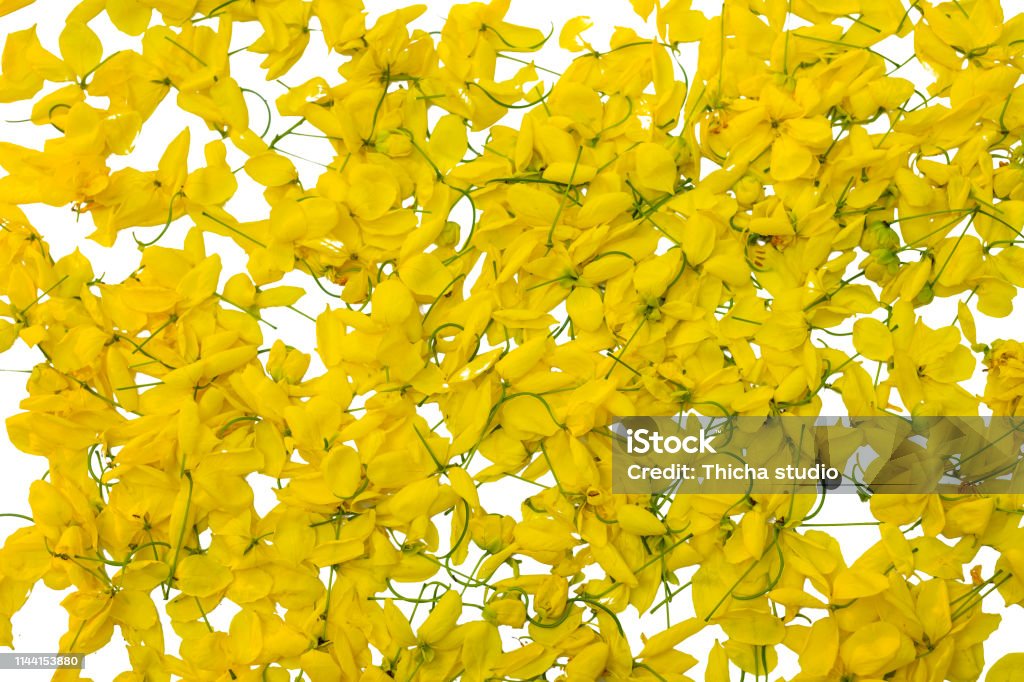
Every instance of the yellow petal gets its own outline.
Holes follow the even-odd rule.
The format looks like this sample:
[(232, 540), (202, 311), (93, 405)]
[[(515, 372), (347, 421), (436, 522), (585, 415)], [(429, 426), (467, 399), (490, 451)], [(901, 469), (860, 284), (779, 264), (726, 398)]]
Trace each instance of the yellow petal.
[(441, 295), (452, 283), (452, 275), (438, 256), (433, 253), (419, 253), (403, 261), (398, 268), (398, 274), (404, 284), (416, 295), (425, 297), (431, 300)]
[(869, 359), (883, 362), (889, 360), (893, 354), (893, 344), (892, 333), (886, 325), (874, 318), (861, 318), (854, 323), (853, 330), (853, 342), (856, 349), (861, 355)]
[(432, 131), (429, 146), (430, 157), (434, 164), (443, 172), (448, 171), (464, 158), (468, 145), (466, 122), (463, 118), (454, 114), (449, 114), (440, 118)]
[(839, 651), (839, 633), (835, 618), (822, 618), (812, 624), (808, 633), (805, 645), (799, 656), (799, 661), (802, 671), (810, 675), (826, 675), (834, 667)]
[(665, 192), (673, 192), (679, 177), (679, 172), (672, 154), (661, 145), (653, 143), (642, 143), (634, 150), (636, 169), (636, 181), (645, 188)]
[(263, 647), (263, 628), (259, 617), (254, 611), (247, 609), (242, 609), (231, 621), (229, 628), (228, 649), (233, 659), (246, 665), (250, 664), (258, 658)]
[(901, 645), (901, 634), (895, 626), (887, 622), (877, 622), (859, 628), (844, 641), (840, 648), (840, 654), (848, 669), (857, 671), (858, 675), (871, 676), (885, 669), (898, 653)]
[(184, 594), (200, 597), (206, 597), (214, 594), (227, 587), (232, 579), (232, 574), (229, 569), (208, 555), (203, 554), (189, 555), (181, 560), (176, 570), (177, 586)]
[(110, 21), (121, 31), (129, 35), (141, 35), (148, 26), (153, 9), (139, 0), (106, 0), (105, 8)]
[(589, 194), (576, 217), (576, 224), (582, 227), (591, 227), (610, 222), (616, 217), (621, 215), (632, 205), (633, 201), (629, 194), (622, 192), (612, 192), (591, 197)]
[(603, 300), (597, 290), (589, 287), (576, 287), (570, 294), (566, 302), (566, 308), (575, 328), (581, 331), (588, 332), (594, 331), (600, 328), (604, 321), (604, 305)]
[(813, 161), (813, 156), (807, 148), (788, 135), (782, 135), (774, 142), (771, 151), (770, 171), (773, 179), (781, 181), (793, 180), (804, 176), (811, 168)]
[(256, 182), (266, 187), (275, 187), (285, 185), (297, 181), (298, 176), (293, 163), (285, 157), (272, 151), (265, 151), (249, 158), (245, 164), (245, 170)]
[(688, 264), (697, 265), (704, 262), (711, 254), (714, 249), (717, 230), (713, 221), (702, 213), (698, 213), (689, 219), (685, 226), (684, 236), (682, 240), (682, 248), (687, 258)]
[(996, 662), (989, 671), (984, 682), (1024, 682), (1024, 653), (1011, 653), (1005, 655)]
[(573, 52), (579, 52), (590, 48), (589, 43), (581, 39), (580, 34), (594, 25), (588, 16), (578, 16), (569, 19), (564, 25), (559, 35), (559, 46), (563, 49)]
[(616, 517), (622, 530), (636, 535), (649, 536), (661, 535), (667, 532), (665, 525), (651, 512), (636, 505), (626, 504), (617, 510)]
[(101, 42), (94, 32), (84, 23), (80, 21), (69, 21), (59, 37), (59, 43), (61, 54), (66, 64), (79, 78), (83, 77), (101, 62), (103, 49)]
[(333, 493), (340, 498), (348, 498), (354, 495), (359, 488), (362, 481), (362, 465), (358, 453), (350, 447), (344, 446), (335, 446), (324, 459), (322, 465), (324, 476)]
[(341, 564), (360, 557), (365, 553), (364, 541), (356, 540), (332, 540), (316, 546), (310, 555), (310, 559), (314, 565), (322, 567)]
[(785, 627), (780, 619), (770, 613), (744, 609), (730, 612), (717, 620), (730, 639), (739, 642), (760, 646), (777, 644), (785, 638)]
[(691, 618), (675, 624), (670, 627), (647, 639), (643, 648), (636, 658), (646, 658), (656, 656), (672, 649), (681, 642), (702, 630), (705, 624), (701, 619)]
[(462, 611), (462, 600), (458, 592), (448, 590), (435, 604), (429, 615), (419, 628), (417, 634), (420, 640), (428, 644), (433, 643), (441, 639), (449, 633), (455, 625)]
[(357, 167), (352, 171), (351, 179), (351, 186), (346, 200), (355, 215), (365, 220), (375, 220), (385, 215), (392, 207), (398, 197), (399, 189), (396, 179), (381, 166), (365, 164)]
[(888, 579), (883, 574), (865, 569), (843, 569), (835, 578), (832, 597), (834, 603), (843, 603), (854, 599), (876, 595), (889, 587)]

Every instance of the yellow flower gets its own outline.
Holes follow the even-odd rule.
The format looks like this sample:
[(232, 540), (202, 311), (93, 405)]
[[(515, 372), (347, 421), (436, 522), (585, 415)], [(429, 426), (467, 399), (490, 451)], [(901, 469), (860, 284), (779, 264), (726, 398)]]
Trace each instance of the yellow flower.
[[(857, 557), (844, 556), (846, 530), (814, 519), (833, 496), (765, 494), (620, 495), (612, 475), (607, 429), (616, 416), (817, 416), (837, 393), (851, 416), (977, 414), (980, 399), (997, 415), (1019, 413), (1024, 351), (1018, 341), (990, 339), (985, 318), (1009, 317), (1023, 273), (1024, 183), (1019, 145), (1024, 119), (1016, 66), (1024, 52), (1021, 23), (992, 0), (919, 4), (912, 12), (894, 1), (725, 2), (716, 17), (683, 0), (619, 3), (623, 21), (601, 45), (582, 16), (548, 32), (509, 21), (518, 11), (509, 0), (458, 4), (442, 20), (415, 4), (372, 18), (360, 0), (90, 0), (68, 10), (17, 0), (0, 3), (0, 14), (39, 12), (41, 28), (9, 32), (0, 59), (0, 101), (23, 112), (0, 156), (0, 352), (36, 354), (17, 413), (4, 416), (12, 445), (45, 461), (47, 474), (24, 491), (29, 513), (3, 512), (13, 529), (0, 550), (0, 645), (15, 642), (12, 621), (38, 583), (62, 591), (69, 620), (60, 649), (95, 652), (122, 633), (132, 669), (116, 679), (441, 681), (454, 679), (687, 680), (692, 636), (711, 625), (724, 635), (707, 653), (706, 680), (782, 673), (780, 646), (795, 654), (800, 679), (978, 679), (999, 615), (982, 611), (983, 596), (997, 589), (1009, 605), (1024, 601), (1019, 494), (973, 495), (971, 478), (992, 476), (985, 456), (959, 462), (964, 495), (870, 494), (877, 541)], [(834, 465), (894, 442), (892, 429), (867, 428), (828, 447)], [(929, 440), (928, 452), (982, 448), (991, 437), (985, 430)], [(634, 651), (636, 617), (668, 618)], [(132, 151), (163, 139), (158, 163), (137, 168)], [(52, 207), (43, 233), (29, 224), (36, 203)], [(981, 546), (998, 552), (994, 570), (972, 566)], [(92, 253), (118, 254), (120, 281)], [(1010, 679), (1013, 655), (993, 666), (991, 678)], [(181, 645), (165, 646), (162, 615), (169, 618)], [(970, 392), (980, 364), (988, 373), (983, 396)], [(914, 54), (889, 54), (901, 38)]]

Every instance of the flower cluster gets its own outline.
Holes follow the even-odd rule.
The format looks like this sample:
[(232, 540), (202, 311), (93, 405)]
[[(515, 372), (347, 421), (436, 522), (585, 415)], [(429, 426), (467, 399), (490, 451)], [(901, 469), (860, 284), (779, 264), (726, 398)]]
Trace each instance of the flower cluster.
[[(1019, 341), (978, 338), (974, 315), (1006, 317), (1024, 280), (1024, 88), (1024, 15), (1005, 19), (998, 0), (728, 0), (710, 17), (683, 1), (631, 0), (657, 36), (619, 27), (600, 51), (585, 40), (586, 17), (568, 22), (556, 36), (506, 21), (509, 0), (455, 6), (438, 32), (412, 28), (424, 7), (411, 5), (370, 22), (360, 0), (84, 0), (68, 15), (57, 46), (43, 46), (34, 28), (10, 33), (3, 48), (0, 102), (24, 102), (49, 137), (41, 149), (0, 143), (0, 350), (21, 342), (39, 353), (20, 412), (6, 420), (11, 443), (50, 466), (27, 492), (31, 513), (0, 549), (0, 645), (12, 645), (11, 619), (37, 585), (70, 590), (61, 652), (97, 652), (120, 629), (133, 667), (116, 682), (172, 680), (321, 681), (683, 680), (700, 659), (711, 682), (739, 673), (768, 678), (783, 648), (799, 657), (799, 680), (976, 680), (984, 668), (983, 643), (1001, 621), (980, 604), (995, 589), (1009, 604), (1024, 605), (1024, 496), (873, 496), (878, 542), (850, 564), (839, 549), (843, 530), (812, 529), (823, 495), (612, 495), (607, 425), (613, 416), (678, 414), (817, 415), (831, 393), (854, 415), (1024, 414), (1024, 352)], [(136, 235), (138, 268), (121, 282), (108, 282), (79, 251), (57, 259), (21, 206), (70, 208), (104, 247)], [(159, 109), (213, 132), (196, 167), (190, 130), (156, 132), (170, 139), (156, 169), (123, 162)], [(306, 349), (276, 341), (265, 311), (285, 307), (308, 332)], [(304, 82), (283, 84), (321, 39), (339, 66)], [(661, 612), (669, 622), (637, 644), (619, 614)], [(266, 206), (257, 219), (236, 218), (239, 182), (259, 184)], [(576, 57), (558, 74), (527, 58), (553, 40)], [(510, 480), (533, 488), (514, 515), (491, 511)], [(255, 54), (267, 83), (238, 83), (231, 66)], [(926, 325), (920, 313), (942, 301), (959, 311), (949, 326)], [(997, 663), (988, 680), (1016, 679), (1024, 654)], [(132, 47), (108, 49), (94, 26), (110, 23)], [(688, 650), (686, 640), (708, 627), (719, 634), (712, 650)], [(248, 259), (236, 269), (210, 244), (231, 241)], [(990, 576), (970, 567), (983, 547), (1001, 556)], [(271, 482), (275, 506), (257, 512), (253, 486)], [(963, 386), (983, 365), (989, 371), (983, 396)], [(692, 604), (693, 618), (672, 622), (672, 601)], [(302, 310), (315, 294), (332, 302), (318, 315)], [(925, 85), (900, 75), (922, 65), (933, 78)], [(320, 159), (312, 162), (288, 149), (300, 138)], [(229, 627), (214, 627), (216, 611), (234, 605)], [(0, 15), (33, 4), (0, 1)], [(164, 646), (168, 621), (182, 643)], [(79, 679), (79, 670), (59, 670), (53, 679)]]

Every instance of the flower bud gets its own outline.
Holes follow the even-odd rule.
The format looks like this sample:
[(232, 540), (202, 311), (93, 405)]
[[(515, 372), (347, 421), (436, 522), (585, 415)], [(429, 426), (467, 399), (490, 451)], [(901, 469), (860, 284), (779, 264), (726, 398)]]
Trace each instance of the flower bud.
[(565, 609), (568, 597), (568, 582), (562, 577), (551, 575), (545, 577), (537, 589), (534, 602), (536, 612), (544, 618), (555, 619), (561, 616)]
[(520, 600), (513, 598), (503, 598), (493, 600), (484, 607), (482, 615), (484, 619), (496, 625), (506, 625), (518, 628), (524, 625), (526, 617), (526, 607)]
[(459, 224), (452, 221), (447, 221), (442, 229), (435, 242), (438, 246), (445, 247), (454, 247), (459, 243), (460, 233)]
[(930, 304), (934, 298), (934, 288), (929, 284), (925, 284), (913, 300), (915, 306)]
[(861, 240), (861, 247), (868, 251), (873, 251), (881, 249), (893, 250), (900, 245), (900, 237), (898, 233), (890, 227), (888, 223), (884, 221), (874, 221), (865, 228)]
[(469, 528), (473, 542), (486, 552), (493, 554), (499, 552), (512, 542), (515, 523), (511, 517), (494, 514), (489, 514), (484, 516), (471, 519), (469, 523)]
[(735, 184), (733, 188), (736, 198), (741, 206), (748, 207), (764, 198), (764, 188), (761, 182), (751, 175), (745, 175)]

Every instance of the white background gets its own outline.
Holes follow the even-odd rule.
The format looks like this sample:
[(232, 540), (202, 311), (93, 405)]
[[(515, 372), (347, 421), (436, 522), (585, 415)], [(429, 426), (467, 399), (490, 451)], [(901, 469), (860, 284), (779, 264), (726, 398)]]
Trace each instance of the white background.
[[(533, 57), (539, 65), (560, 71), (571, 57), (557, 47), (558, 32), (567, 18), (589, 14), (595, 25), (584, 37), (601, 50), (615, 25), (633, 26), (643, 35), (653, 35), (653, 27), (643, 28), (625, 0), (514, 0), (507, 20), (555, 31), (547, 47)], [(31, 207), (25, 211), (47, 240), (55, 258), (80, 249), (109, 283), (118, 281), (136, 267), (138, 253), (128, 233), (123, 233), (114, 247), (108, 250), (85, 239), (93, 228), (87, 216), (78, 221), (69, 208)], [(153, 169), (167, 143), (188, 125), (192, 134), (191, 169), (203, 165), (202, 145), (216, 138), (198, 119), (177, 109), (171, 95), (146, 124), (131, 156), (109, 161), (113, 169), (128, 166)], [(55, 651), (58, 638), (67, 627), (67, 616), (58, 603), (65, 596), (39, 585), (23, 610), (14, 619), (16, 650), (23, 652)], [(0, 434), (0, 511), (28, 513), (27, 488), (47, 468), (44, 460), (17, 452)], [(76, 3), (65, 0), (47, 0), (0, 19), (0, 36), (36, 24), (43, 45), (55, 53), (64, 17)], [(0, 359), (0, 417), (15, 414), (24, 395), (25, 371), (43, 358), (20, 342)], [(987, 610), (1003, 614), (1003, 624), (986, 645), (988, 663), (1019, 647), (1019, 634), (1024, 628), (1022, 608), (1004, 609), (1001, 598), (993, 596), (986, 600)], [(315, 32), (305, 57), (283, 80), (293, 86), (316, 74), (336, 83), (338, 58), (329, 56)], [(109, 680), (129, 665), (118, 633), (105, 649), (88, 657), (86, 674), (98, 681)], [(242, 85), (259, 91), (271, 102), (285, 90), (278, 84), (265, 82), (258, 68), (259, 59), (243, 53), (232, 61), (232, 74)], [(267, 314), (282, 339), (308, 351), (313, 347), (312, 325), (288, 311)], [(518, 515), (519, 500), (533, 491), (523, 484), (505, 481), (489, 487), (485, 504), (491, 512)], [(241, 220), (256, 218), (267, 211), (259, 189), (239, 173), (240, 190), (227, 208)], [(57, 131), (27, 123), (0, 123), (0, 139), (37, 148)], [(871, 520), (866, 505), (851, 496), (831, 500), (817, 522)], [(848, 563), (877, 540), (877, 530), (869, 526), (835, 529)], [(979, 342), (1018, 336), (1019, 316), (994, 321), (978, 314)], [(102, 15), (90, 24), (103, 41), (106, 56), (117, 49), (137, 48), (138, 40), (118, 33)], [(640, 633), (655, 634), (664, 624), (664, 615), (639, 621), (632, 610), (621, 617), (636, 652), (641, 647)], [(230, 241), (212, 236), (207, 239), (208, 250), (222, 253), (226, 276), (245, 269), (242, 254)], [(956, 301), (939, 301), (921, 313), (933, 326), (948, 325), (956, 315)], [(432, 1), (415, 25), (430, 30), (439, 30), (451, 1)], [(720, 631), (711, 627), (684, 643), (681, 648), (701, 660)], [(284, 149), (329, 164), (320, 144), (291, 137)], [(0, 104), (0, 122), (27, 119), (31, 103)], [(368, 0), (369, 20), (407, 4), (398, 0)], [(683, 593), (673, 601), (673, 623), (693, 615), (688, 594)], [(772, 678), (796, 673), (795, 657), (779, 646), (780, 664)], [(328, 300), (315, 290), (297, 306), (315, 316)], [(189, 225), (183, 220), (174, 224), (160, 244), (179, 245)], [(304, 185), (311, 186), (322, 169), (318, 165), (296, 161)], [(259, 34), (255, 27), (236, 27), (233, 47), (243, 47)], [(262, 131), (265, 116), (259, 101), (249, 100), (251, 128)], [(2, 673), (3, 680), (49, 680), (49, 672)], [(916, 81), (922, 91), (930, 76), (912, 64), (899, 74)], [(263, 514), (276, 502), (267, 488), (257, 490), (257, 507)], [(845, 410), (836, 395), (826, 395), (823, 413), (843, 414)], [(977, 559), (989, 576), (995, 559), (994, 551), (983, 551)], [(966, 387), (980, 394), (985, 379), (979, 357), (977, 376)], [(16, 519), (0, 518), (0, 538), (22, 523)], [(893, 39), (892, 53), (907, 55), (913, 45)], [(271, 133), (285, 130), (291, 122), (274, 114)], [(232, 612), (219, 609), (212, 620), (225, 628)], [(711, 15), (720, 12), (719, 3), (693, 3)], [(681, 59), (692, 75), (695, 64), (692, 48)], [(174, 653), (177, 641), (169, 625), (166, 629), (169, 650)], [(159, 227), (138, 231), (141, 240), (154, 237)], [(294, 275), (288, 281), (312, 287), (308, 280)], [(228, 160), (235, 168), (245, 159), (237, 154)], [(265, 327), (266, 347), (276, 333)], [(699, 680), (703, 665), (688, 673)], [(153, 594), (159, 609), (160, 594)]]

